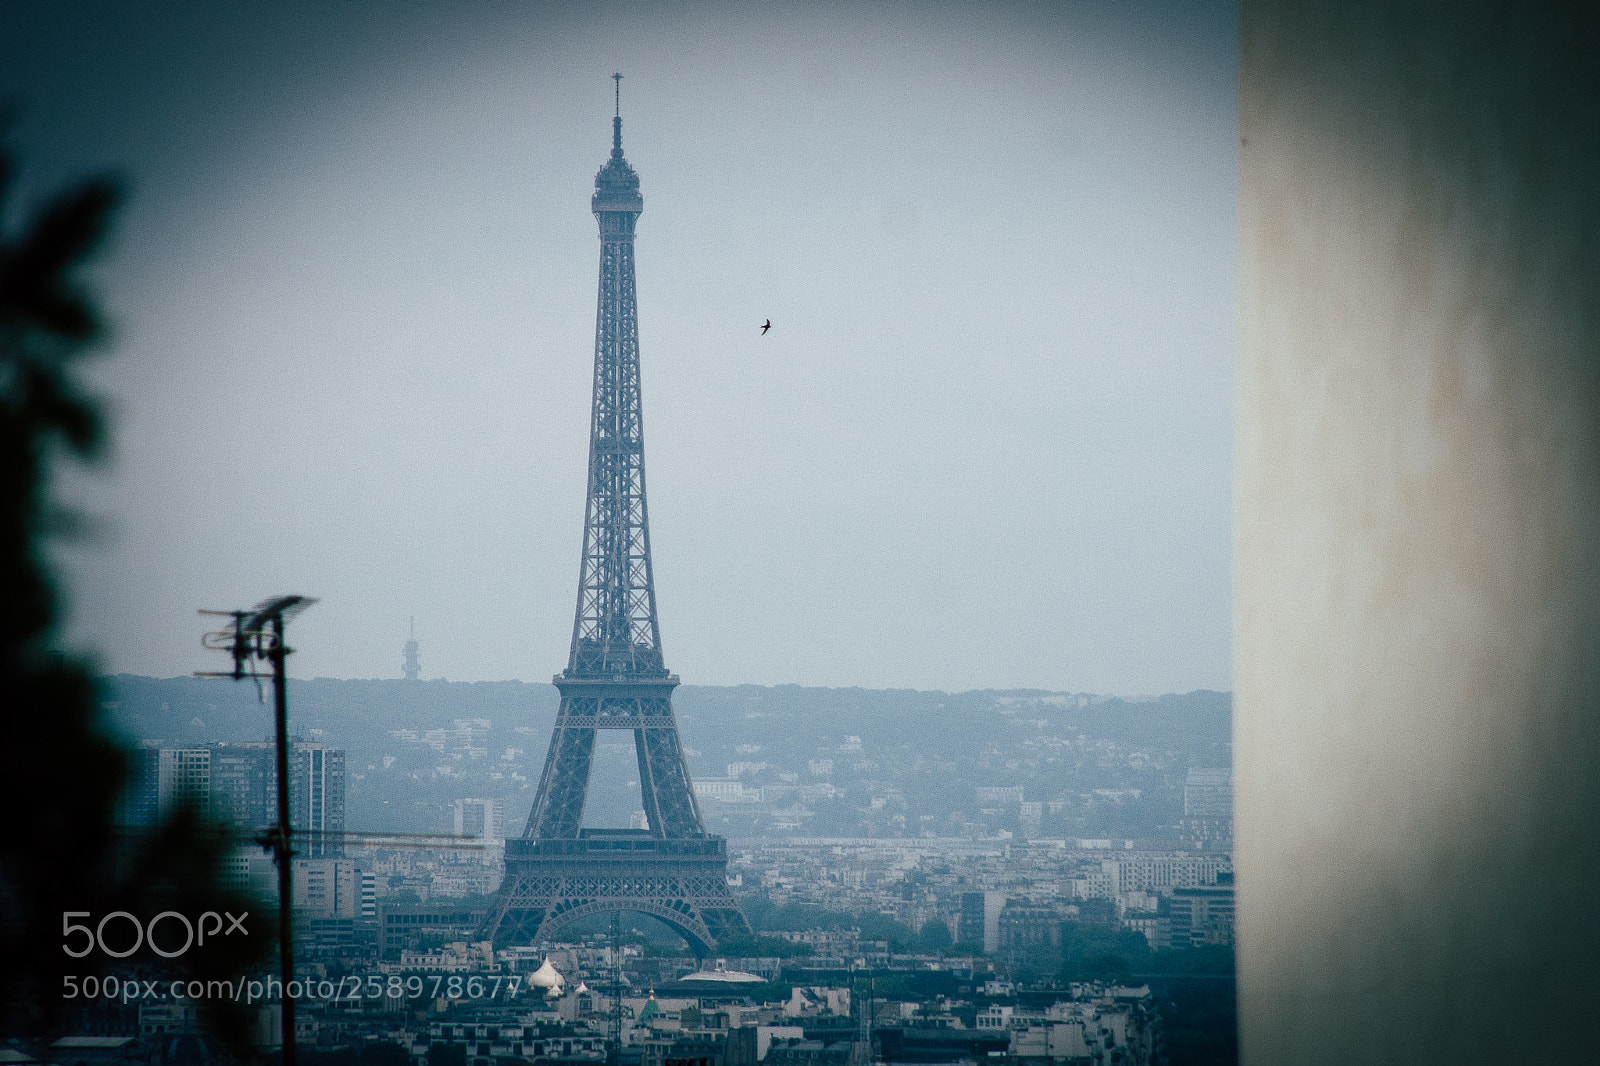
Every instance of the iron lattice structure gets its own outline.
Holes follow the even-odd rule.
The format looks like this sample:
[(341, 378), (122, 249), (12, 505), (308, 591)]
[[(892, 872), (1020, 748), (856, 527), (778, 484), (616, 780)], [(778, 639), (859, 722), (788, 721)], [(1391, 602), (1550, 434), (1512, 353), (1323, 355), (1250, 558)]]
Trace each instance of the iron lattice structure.
[[(591, 207), (599, 223), (601, 246), (589, 474), (581, 568), (573, 635), (567, 669), (554, 679), (562, 698), (539, 787), (524, 835), (506, 844), (504, 880), (480, 936), (501, 944), (534, 944), (578, 917), (622, 909), (652, 914), (676, 930), (702, 958), (729, 935), (749, 934), (748, 925), (727, 887), (725, 841), (706, 833), (687, 769), (670, 700), (679, 679), (664, 667), (651, 564), (646, 499), (634, 261), (634, 229), (643, 206), (638, 177), (622, 154), (620, 110), (614, 119), (612, 155), (598, 173)], [(583, 829), (581, 823), (598, 729), (633, 730), (647, 829)]]

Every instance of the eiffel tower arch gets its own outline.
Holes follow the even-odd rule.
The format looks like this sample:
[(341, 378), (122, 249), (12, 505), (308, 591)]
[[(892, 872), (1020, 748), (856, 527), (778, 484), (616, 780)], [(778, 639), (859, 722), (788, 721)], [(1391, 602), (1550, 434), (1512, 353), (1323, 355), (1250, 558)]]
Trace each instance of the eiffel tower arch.
[[(601, 247), (588, 489), (577, 608), (567, 669), (554, 679), (562, 698), (533, 807), (523, 836), (506, 843), (504, 879), (479, 936), (500, 946), (545, 940), (574, 919), (617, 910), (643, 911), (667, 923), (703, 958), (728, 936), (748, 935), (749, 927), (726, 885), (726, 841), (706, 833), (687, 769), (670, 700), (679, 679), (666, 670), (662, 655), (650, 552), (646, 501), (633, 241), (635, 223), (643, 207), (638, 177), (622, 153), (619, 74), (611, 156), (597, 175), (592, 209), (599, 223)], [(584, 829), (580, 827), (598, 729), (633, 731), (647, 829)]]

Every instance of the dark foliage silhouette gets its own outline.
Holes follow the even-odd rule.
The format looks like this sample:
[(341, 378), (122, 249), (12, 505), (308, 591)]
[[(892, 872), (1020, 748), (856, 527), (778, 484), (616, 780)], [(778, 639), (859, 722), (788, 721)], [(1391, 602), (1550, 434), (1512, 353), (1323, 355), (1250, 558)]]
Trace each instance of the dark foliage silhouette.
[[(64, 996), (63, 976), (112, 972), (130, 976), (161, 962), (147, 947), (125, 959), (73, 958), (63, 950), (64, 911), (90, 912), (92, 920), (119, 909), (146, 920), (168, 909), (194, 917), (205, 911), (251, 912), (250, 935), (215, 940), (166, 965), (176, 977), (234, 976), (271, 944), (271, 927), (260, 905), (220, 886), (218, 865), (231, 846), (226, 833), (192, 810), (179, 810), (163, 824), (136, 838), (117, 829), (114, 816), (130, 770), (127, 753), (102, 718), (100, 695), (89, 662), (56, 651), (60, 605), (45, 553), (48, 539), (66, 527), (51, 495), (50, 468), (60, 459), (96, 460), (105, 448), (105, 429), (98, 405), (77, 380), (76, 368), (104, 336), (104, 326), (81, 275), (104, 239), (121, 195), (117, 183), (101, 177), (56, 195), (33, 213), (18, 232), (0, 232), (0, 704), (8, 740), (0, 748), (0, 807), (8, 820), (0, 841), (0, 1006), (0, 1036), (46, 1036), (73, 1024), (75, 1004)], [(209, 1004), (204, 1015), (215, 1037), (234, 1044), (243, 1038), (247, 1017), (232, 1004)], [(0, 144), (0, 221), (13, 217), (15, 160), (8, 145)]]

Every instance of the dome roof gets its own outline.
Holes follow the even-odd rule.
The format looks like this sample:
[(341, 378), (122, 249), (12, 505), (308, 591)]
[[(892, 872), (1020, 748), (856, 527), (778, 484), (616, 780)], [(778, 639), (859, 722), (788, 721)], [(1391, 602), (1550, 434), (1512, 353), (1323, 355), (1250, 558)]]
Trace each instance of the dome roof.
[(560, 987), (565, 981), (546, 956), (539, 969), (529, 976), (528, 981), (529, 986), (548, 989)]
[(637, 1021), (641, 1024), (650, 1019), (655, 1017), (662, 1012), (652, 990), (646, 1003), (639, 1013)]
[(687, 974), (679, 979), (684, 982), (750, 983), (758, 983), (763, 982), (764, 978), (747, 972), (731, 970), (714, 970), (712, 971), (699, 971)]

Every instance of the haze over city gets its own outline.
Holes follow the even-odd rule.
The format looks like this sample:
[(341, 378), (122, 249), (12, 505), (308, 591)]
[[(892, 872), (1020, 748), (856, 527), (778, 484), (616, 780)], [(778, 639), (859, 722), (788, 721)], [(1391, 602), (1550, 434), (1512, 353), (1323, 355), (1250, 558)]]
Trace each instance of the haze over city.
[(643, 184), (637, 267), (653, 545), (666, 663), (688, 681), (962, 688), (1029, 687), (1129, 694), (1228, 688), (1230, 439), (1236, 78), (1232, 6), (1109, 3), (1064, 5), (595, 7), (350, 5), (216, 11), (196, 6), (10, 4), (0, 51), (0, 95), (15, 101), (24, 199), (94, 169), (126, 174), (132, 194), (100, 281), (116, 332), (96, 379), (113, 406), (114, 462), (69, 483), (95, 534), (69, 551), (72, 643), (96, 651), (105, 671), (171, 676), (206, 667), (195, 608), (243, 606), (273, 592), (321, 597), (294, 625), (298, 675), (392, 678), (413, 615), (427, 678), (543, 680), (565, 663), (577, 573), (592, 366), (596, 244), (587, 196), (609, 145), (613, 71), (621, 71), (625, 145)]

